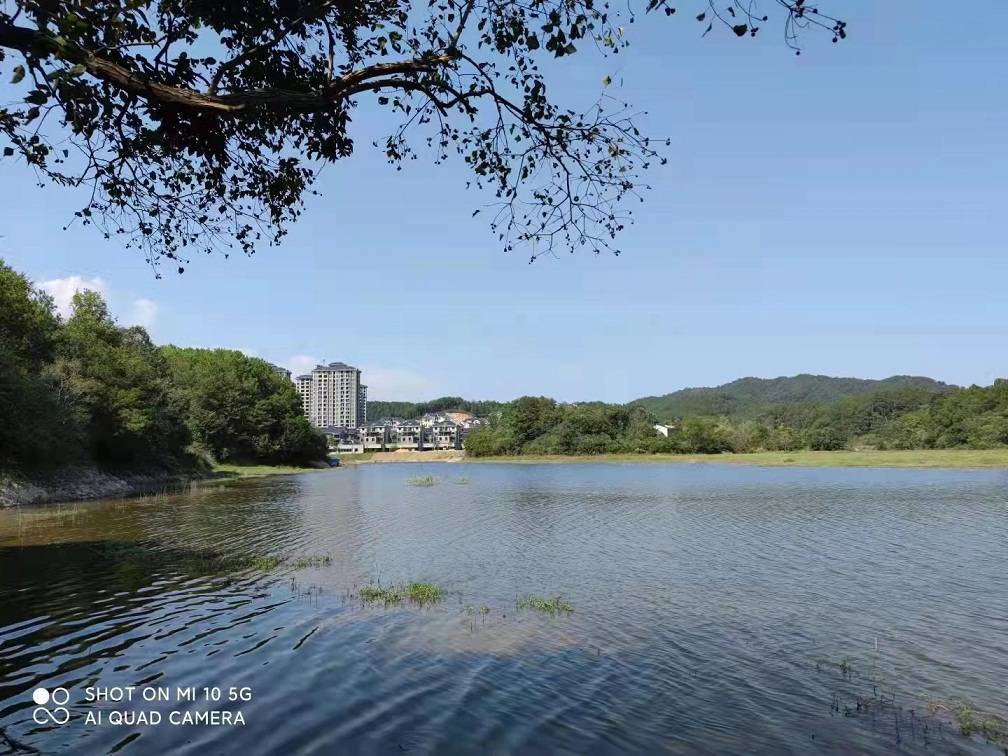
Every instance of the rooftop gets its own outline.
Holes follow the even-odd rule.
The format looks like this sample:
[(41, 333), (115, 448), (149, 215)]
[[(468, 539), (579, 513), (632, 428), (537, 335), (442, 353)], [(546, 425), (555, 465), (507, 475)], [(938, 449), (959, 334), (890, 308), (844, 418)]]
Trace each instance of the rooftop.
[(320, 364), (316, 366), (312, 372), (348, 371), (356, 371), (359, 369), (342, 362), (332, 362), (325, 365)]

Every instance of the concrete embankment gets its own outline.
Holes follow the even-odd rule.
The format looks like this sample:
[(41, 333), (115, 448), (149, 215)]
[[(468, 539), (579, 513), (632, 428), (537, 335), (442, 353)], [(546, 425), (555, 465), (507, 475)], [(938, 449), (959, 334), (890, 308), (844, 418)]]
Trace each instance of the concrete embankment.
[(0, 473), (0, 507), (41, 504), (134, 496), (181, 487), (190, 482), (195, 476), (176, 472), (156, 471), (106, 472), (93, 467), (74, 466), (46, 472), (27, 475)]

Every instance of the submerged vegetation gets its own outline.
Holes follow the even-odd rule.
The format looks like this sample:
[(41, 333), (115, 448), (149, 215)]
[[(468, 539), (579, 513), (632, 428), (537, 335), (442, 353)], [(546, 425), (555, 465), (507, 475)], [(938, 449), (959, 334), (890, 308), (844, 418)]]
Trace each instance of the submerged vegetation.
[(170, 565), (201, 574), (249, 571), (270, 572), (282, 568), (294, 571), (330, 566), (333, 558), (327, 554), (292, 555), (219, 552), (211, 549), (194, 549), (163, 546), (155, 543), (110, 541), (102, 544), (100, 550), (103, 557), (120, 562), (137, 562), (149, 566), (161, 567)]
[(819, 672), (835, 669), (843, 682), (842, 691), (833, 692), (830, 704), (830, 714), (854, 719), (868, 717), (874, 728), (881, 725), (888, 728), (897, 745), (907, 740), (929, 746), (937, 740), (944, 740), (950, 725), (954, 726), (962, 737), (982, 737), (986, 743), (999, 747), (1008, 753), (1008, 720), (998, 715), (984, 711), (966, 699), (953, 697), (945, 700), (912, 695), (900, 694), (898, 702), (897, 691), (880, 671), (879, 652), (877, 646), (869, 669), (865, 670), (857, 666), (853, 658), (846, 656), (835, 662), (818, 662), (815, 669)]

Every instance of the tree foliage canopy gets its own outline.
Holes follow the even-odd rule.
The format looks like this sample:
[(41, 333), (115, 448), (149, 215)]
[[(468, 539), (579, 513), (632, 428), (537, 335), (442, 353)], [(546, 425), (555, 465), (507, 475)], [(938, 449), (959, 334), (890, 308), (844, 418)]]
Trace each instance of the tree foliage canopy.
[(489, 426), (474, 431), (466, 438), (465, 449), (474, 456), (524, 454), (679, 453), (705, 453), (810, 450), (836, 450), (850, 448), (909, 449), (948, 448), (994, 448), (1008, 446), (1008, 380), (997, 380), (990, 387), (946, 388), (936, 391), (922, 379), (913, 379), (914, 384), (890, 389), (890, 382), (880, 381), (886, 388), (829, 402), (803, 401), (775, 405), (765, 411), (724, 416), (689, 415), (675, 419), (666, 437), (654, 431), (654, 417), (644, 405), (563, 404), (541, 397), (524, 397), (507, 404), (492, 416)]
[(118, 326), (98, 293), (87, 291), (74, 294), (72, 315), (63, 322), (55, 313), (52, 300), (0, 260), (0, 470), (9, 467), (36, 468), (76, 462), (123, 468), (190, 467), (195, 463), (194, 451), (205, 452), (219, 460), (305, 464), (325, 458), (325, 438), (306, 421), (294, 387), (265, 362), (233, 351), (156, 347), (143, 328)]
[(172, 381), (178, 388), (186, 420), (194, 441), (220, 461), (267, 461), (289, 463), (302, 463), (324, 458), (326, 450), (324, 439), (302, 414), (300, 398), (290, 381), (280, 377), (272, 367), (262, 360), (249, 357), (235, 350), (164, 347), (162, 351), (170, 368)]
[[(236, 247), (250, 254), (261, 241), (279, 242), (299, 214), (323, 164), (351, 155), (355, 145), (349, 129), (354, 108), (367, 96), (388, 110), (389, 132), (376, 142), (396, 167), (427, 149), (438, 163), (455, 154), (467, 163), (473, 182), (490, 193), (489, 223), (506, 250), (527, 243), (535, 256), (560, 248), (609, 249), (631, 215), (627, 201), (641, 197), (649, 164), (660, 159), (653, 141), (639, 131), (632, 108), (606, 91), (588, 108), (568, 108), (548, 88), (540, 63), (590, 49), (601, 55), (617, 54), (629, 44), (624, 26), (638, 14), (673, 16), (668, 0), (652, 0), (641, 8), (598, 0), (430, 0), (427, 4), (405, 0), (251, 0), (239, 4), (206, 0), (0, 0), (0, 67), (16, 88), (16, 102), (0, 109), (0, 130), (9, 139), (4, 154), (22, 156), (46, 182), (86, 189), (88, 200), (76, 215), (143, 252), (153, 264), (167, 257), (180, 263), (194, 251)], [(694, 0), (705, 35), (716, 27), (738, 37), (754, 36), (769, 19), (754, 0), (727, 0), (721, 5)], [(837, 40), (847, 35), (844, 24), (800, 0), (764, 0), (795, 50), (800, 29), (823, 29)]]

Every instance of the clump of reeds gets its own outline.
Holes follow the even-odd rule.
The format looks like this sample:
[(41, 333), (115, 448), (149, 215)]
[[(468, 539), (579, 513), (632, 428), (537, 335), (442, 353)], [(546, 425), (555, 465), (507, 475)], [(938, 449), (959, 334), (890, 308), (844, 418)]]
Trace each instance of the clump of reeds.
[(388, 587), (382, 586), (364, 586), (358, 590), (358, 597), (365, 603), (382, 603), (387, 605), (392, 604), (399, 603), (403, 597), (401, 591), (397, 588), (393, 586)]
[(516, 608), (521, 609), (532, 609), (551, 616), (557, 616), (563, 614), (574, 613), (574, 607), (559, 596), (548, 598), (530, 594), (524, 597), (516, 598)]
[(440, 482), (437, 478), (431, 475), (427, 475), (411, 478), (407, 482), (408, 485), (416, 487), (431, 487), (436, 485)]
[(291, 569), (298, 570), (310, 568), (318, 568), (330, 565), (332, 562), (332, 557), (327, 554), (322, 555), (310, 555), (297, 557), (289, 561), (289, 565)]
[(437, 603), (443, 599), (444, 591), (439, 585), (431, 583), (409, 582), (405, 584), (384, 586), (378, 585), (371, 585), (360, 588), (357, 595), (363, 603), (374, 604), (394, 605), (406, 601), (419, 606), (424, 606)]
[(935, 699), (928, 700), (928, 710), (931, 714), (942, 712), (950, 714), (959, 726), (960, 732), (963, 736), (982, 735), (989, 743), (1008, 744), (1008, 722), (999, 716), (978, 710), (972, 703), (963, 699), (953, 698), (946, 701)]
[(411, 601), (417, 604), (423, 605), (436, 603), (442, 599), (444, 593), (442, 588), (436, 584), (430, 583), (423, 583), (411, 582), (406, 585), (405, 590), (406, 597)]

